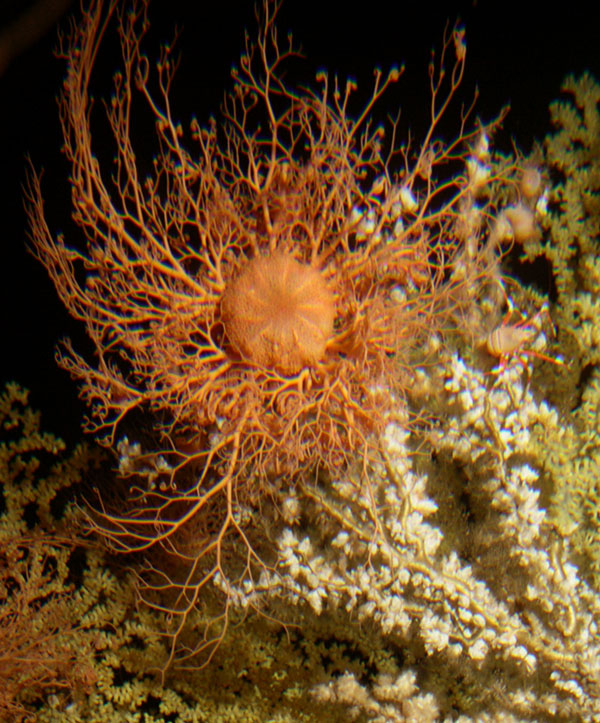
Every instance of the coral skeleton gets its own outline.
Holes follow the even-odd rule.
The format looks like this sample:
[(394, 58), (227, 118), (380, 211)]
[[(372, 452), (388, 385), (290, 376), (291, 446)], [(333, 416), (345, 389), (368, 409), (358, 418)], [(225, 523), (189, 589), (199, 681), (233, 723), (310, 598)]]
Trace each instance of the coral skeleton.
[[(263, 594), (283, 596), (293, 604), (307, 603), (317, 616), (330, 607), (375, 625), (383, 635), (423, 648), (426, 657), (443, 657), (456, 676), (466, 675), (467, 660), (480, 677), (479, 686), (499, 675), (518, 676), (520, 683), (514, 690), (506, 689), (492, 706), (524, 720), (600, 720), (600, 639), (599, 634), (600, 596), (581, 576), (573, 562), (568, 540), (557, 536), (545, 510), (539, 506), (538, 472), (525, 461), (532, 427), (556, 425), (556, 416), (544, 401), (537, 403), (522, 383), (523, 371), (520, 362), (504, 369), (491, 390), (487, 376), (453, 355), (441, 369), (450, 415), (427, 436), (436, 454), (445, 455), (467, 475), (477, 475), (479, 504), (487, 503), (486, 534), (476, 564), (465, 564), (454, 551), (444, 552), (442, 530), (429, 521), (438, 507), (426, 491), (432, 480), (417, 472), (405, 425), (390, 421), (383, 436), (380, 463), (369, 468), (369, 494), (356, 495), (356, 485), (349, 479), (335, 482), (327, 495), (309, 491), (305, 498), (313, 503), (304, 513), (308, 519), (319, 509), (326, 511), (331, 524), (307, 529), (285, 528), (279, 538), (280, 560), (277, 571), (265, 572), (255, 586), (248, 580), (234, 601), (247, 605)], [(316, 699), (350, 703), (356, 712), (363, 710), (376, 720), (422, 720), (406, 710), (405, 697), (398, 692), (382, 700), (393, 700), (393, 713), (381, 703), (379, 684), (371, 691), (364, 690), (354, 678), (316, 687)], [(496, 579), (497, 571), (484, 558), (502, 556), (506, 569), (501, 583)], [(425, 720), (437, 720), (438, 703), (427, 698)], [(452, 465), (438, 471), (442, 484)]]

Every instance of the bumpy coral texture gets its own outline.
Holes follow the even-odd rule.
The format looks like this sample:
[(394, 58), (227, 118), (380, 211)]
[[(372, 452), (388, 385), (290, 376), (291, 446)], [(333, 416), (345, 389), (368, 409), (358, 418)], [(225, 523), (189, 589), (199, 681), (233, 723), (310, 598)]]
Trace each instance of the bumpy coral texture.
[(600, 252), (600, 112), (600, 84), (588, 73), (579, 78), (569, 77), (564, 82), (561, 97), (549, 107), (554, 130), (545, 140), (544, 151), (545, 162), (554, 182), (545, 196), (542, 219), (545, 232), (543, 238), (531, 239), (523, 245), (524, 254), (530, 261), (542, 255), (550, 263), (557, 292), (557, 301), (554, 314), (558, 330), (560, 348), (568, 365), (550, 370), (551, 377), (547, 379), (548, 391), (561, 410), (565, 424), (558, 430), (543, 431), (538, 438), (539, 447), (546, 451), (544, 467), (552, 486), (552, 517), (562, 534), (570, 537), (584, 564), (583, 570), (600, 590), (600, 532), (598, 524), (598, 511), (600, 504)]
[[(561, 538), (540, 502), (540, 469), (523, 461), (528, 458), (543, 466), (544, 455), (537, 452), (531, 429), (561, 430), (556, 412), (545, 402), (536, 402), (525, 383), (527, 362), (514, 359), (493, 379), (452, 354), (429, 374), (439, 374), (436, 396), (447, 404), (438, 428), (421, 434), (405, 430), (401, 418), (390, 423), (384, 435), (381, 460), (369, 469), (370, 493), (356, 497), (352, 477), (300, 498), (304, 516), (319, 523), (301, 526), (293, 522), (278, 538), (282, 561), (278, 570), (264, 574), (258, 585), (248, 581), (232, 599), (243, 608), (255, 603), (264, 593), (284, 597), (293, 605), (308, 604), (317, 616), (336, 612), (340, 626), (369, 624), (419, 669), (424, 684), (418, 693), (408, 665), (398, 677), (382, 676), (366, 687), (350, 672), (315, 688), (315, 699), (348, 706), (350, 711), (383, 721), (596, 721), (600, 715), (600, 598), (573, 563), (573, 551), (567, 538)], [(470, 520), (465, 525), (465, 510), (443, 511), (427, 490), (443, 495), (449, 486), (469, 500)], [(419, 471), (419, 456), (428, 445), (437, 459)], [(458, 706), (462, 717), (451, 716)]]

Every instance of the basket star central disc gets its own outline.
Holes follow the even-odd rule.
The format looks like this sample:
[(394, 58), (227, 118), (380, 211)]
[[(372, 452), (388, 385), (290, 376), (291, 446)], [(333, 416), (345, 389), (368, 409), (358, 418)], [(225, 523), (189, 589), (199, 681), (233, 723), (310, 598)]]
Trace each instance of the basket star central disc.
[(248, 262), (240, 274), (227, 285), (222, 301), (222, 317), (228, 340), (243, 359), (290, 374), (298, 373), (303, 367), (317, 363), (324, 355), (327, 341), (332, 335), (335, 316), (335, 299), (318, 269), (301, 263), (287, 253), (276, 253), (270, 256), (259, 256)]

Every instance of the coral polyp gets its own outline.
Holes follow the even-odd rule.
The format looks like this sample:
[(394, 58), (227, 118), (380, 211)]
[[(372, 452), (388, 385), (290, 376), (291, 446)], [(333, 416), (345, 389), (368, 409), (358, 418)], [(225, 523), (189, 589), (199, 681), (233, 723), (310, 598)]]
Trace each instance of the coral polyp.
[(228, 339), (243, 359), (290, 374), (298, 373), (303, 367), (314, 365), (323, 358), (327, 341), (332, 335), (335, 316), (335, 300), (319, 270), (297, 261), (289, 254), (278, 253), (268, 256), (261, 256), (249, 261), (238, 276), (227, 285), (222, 302), (222, 317)]

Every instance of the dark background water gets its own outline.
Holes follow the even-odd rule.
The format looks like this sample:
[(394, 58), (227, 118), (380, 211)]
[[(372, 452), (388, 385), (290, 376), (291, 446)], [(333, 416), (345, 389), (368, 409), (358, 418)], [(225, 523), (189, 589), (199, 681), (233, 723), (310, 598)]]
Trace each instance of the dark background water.
[[(402, 107), (402, 124), (418, 138), (424, 131), (430, 107), (427, 66), (432, 48), (440, 49), (445, 25), (460, 19), (466, 28), (467, 70), (459, 99), (469, 103), (476, 85), (480, 93), (477, 111), (487, 121), (509, 102), (512, 108), (498, 142), (508, 149), (512, 138), (526, 152), (549, 131), (548, 103), (559, 95), (561, 82), (568, 73), (578, 75), (587, 69), (600, 78), (600, 25), (590, 17), (589, 3), (562, 3), (560, 12), (552, 12), (546, 3), (474, 2), (403, 2), (399, 0), (373, 0), (358, 3), (359, 10), (340, 0), (286, 0), (278, 24), (283, 38), (290, 29), (307, 57), (305, 64), (295, 62), (293, 72), (304, 84), (316, 87), (315, 74), (320, 68), (358, 81), (357, 108), (371, 86), (373, 68), (406, 64), (406, 74), (384, 99), (375, 114), (380, 119)], [(14, 380), (32, 391), (32, 404), (43, 411), (44, 426), (72, 442), (78, 438), (83, 409), (74, 383), (54, 363), (54, 347), (65, 334), (83, 342), (81, 328), (65, 313), (44, 270), (27, 251), (27, 225), (22, 202), (27, 154), (44, 173), (43, 187), (50, 226), (75, 242), (81, 237), (70, 221), (69, 170), (60, 152), (61, 142), (56, 101), (64, 71), (63, 62), (53, 57), (57, 28), (54, 23), (38, 40), (17, 54), (0, 78), (0, 382)], [(231, 87), (230, 70), (242, 51), (244, 28), (254, 35), (253, 1), (152, 0), (149, 13), (153, 28), (148, 40), (148, 55), (156, 57), (159, 43), (169, 41), (178, 26), (181, 63), (172, 98), (175, 115), (186, 125), (193, 114), (203, 123), (218, 110), (225, 90)], [(110, 40), (101, 55), (98, 87), (110, 94), (110, 75), (118, 66), (117, 46)], [(6, 0), (0, 3), (0, 31), (31, 4)], [(64, 25), (70, 12), (78, 12), (74, 2), (59, 22)]]

